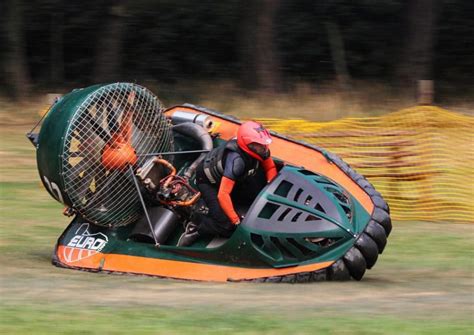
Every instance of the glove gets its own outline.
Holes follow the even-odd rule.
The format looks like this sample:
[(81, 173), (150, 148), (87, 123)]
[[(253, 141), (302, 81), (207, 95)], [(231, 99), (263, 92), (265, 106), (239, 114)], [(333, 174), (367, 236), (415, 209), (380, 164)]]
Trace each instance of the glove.
[(234, 225), (239, 225), (244, 218), (243, 214), (242, 216), (239, 217), (236, 221), (232, 222)]

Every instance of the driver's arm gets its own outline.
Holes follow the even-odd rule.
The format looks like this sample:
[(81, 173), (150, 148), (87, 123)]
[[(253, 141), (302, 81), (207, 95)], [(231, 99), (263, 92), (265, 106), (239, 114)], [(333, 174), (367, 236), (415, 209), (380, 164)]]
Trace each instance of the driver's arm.
[(241, 177), (245, 172), (245, 166), (244, 162), (240, 156), (234, 152), (230, 152), (227, 156), (225, 164), (224, 172), (219, 188), (217, 197), (218, 197), (219, 204), (222, 209), (226, 215), (233, 224), (240, 224), (240, 219), (234, 208), (231, 197), (231, 193), (233, 189), (235, 184), (235, 180)]
[(277, 174), (277, 170), (275, 164), (273, 160), (270, 156), (262, 162), (262, 166), (265, 172), (267, 182), (271, 182), (276, 176)]
[(223, 175), (221, 182), (218, 193), (217, 197), (218, 197), (219, 204), (226, 215), (233, 224), (240, 224), (240, 219), (237, 213), (235, 212), (231, 198), (231, 193), (235, 184), (235, 181)]

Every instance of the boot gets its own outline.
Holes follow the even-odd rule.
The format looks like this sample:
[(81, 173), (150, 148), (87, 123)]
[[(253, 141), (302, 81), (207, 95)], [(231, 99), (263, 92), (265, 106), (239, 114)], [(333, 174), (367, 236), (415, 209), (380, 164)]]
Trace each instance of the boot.
[(177, 244), (178, 247), (184, 247), (192, 245), (199, 237), (200, 236), (198, 232), (198, 226), (192, 222), (189, 222), (186, 227), (184, 232), (183, 233), (180, 237)]

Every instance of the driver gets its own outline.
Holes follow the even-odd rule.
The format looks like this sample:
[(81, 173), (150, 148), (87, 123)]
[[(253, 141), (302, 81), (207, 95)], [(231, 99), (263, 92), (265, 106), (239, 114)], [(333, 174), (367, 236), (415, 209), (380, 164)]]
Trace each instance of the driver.
[(226, 143), (210, 151), (196, 170), (196, 184), (209, 210), (208, 215), (197, 214), (193, 220), (186, 227), (178, 242), (177, 246), (189, 246), (200, 236), (206, 235), (230, 237), (241, 219), (234, 209), (231, 197), (232, 190), (236, 184), (255, 174), (259, 166), (262, 165), (268, 183), (277, 175), (277, 170), (270, 153), (269, 146), (272, 141), (270, 134), (261, 124), (253, 121), (247, 121), (240, 126), (237, 133), (237, 139), (231, 139)]

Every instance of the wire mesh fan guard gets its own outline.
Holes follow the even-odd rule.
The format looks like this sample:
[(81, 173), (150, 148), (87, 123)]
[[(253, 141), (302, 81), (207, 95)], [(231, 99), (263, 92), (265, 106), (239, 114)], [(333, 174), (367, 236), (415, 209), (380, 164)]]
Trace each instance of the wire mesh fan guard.
[(64, 149), (62, 153), (62, 174), (66, 191), (73, 204), (73, 208), (89, 221), (98, 225), (113, 227), (123, 226), (134, 221), (140, 216), (142, 211), (130, 168), (107, 170), (101, 160), (103, 151), (106, 145), (110, 145), (110, 141), (120, 133), (124, 127), (125, 123), (132, 124), (130, 138), (131, 144), (137, 155), (138, 159), (136, 165), (142, 166), (147, 157), (140, 154), (173, 151), (173, 138), (171, 128), (163, 113), (164, 107), (156, 96), (145, 88), (134, 84), (124, 83), (116, 83), (100, 87), (89, 95), (77, 108), (66, 132), (64, 142)]

